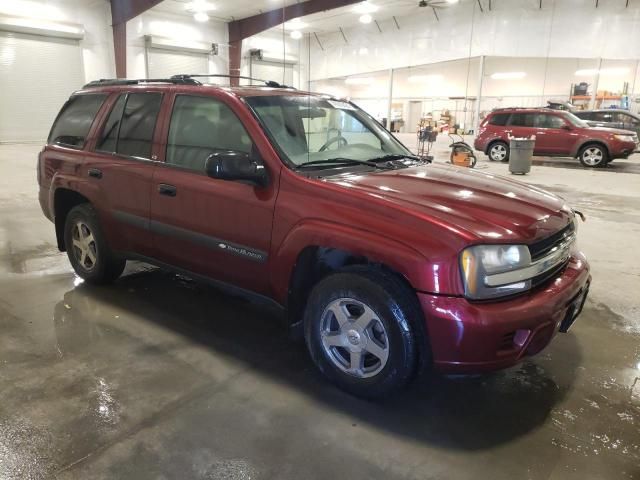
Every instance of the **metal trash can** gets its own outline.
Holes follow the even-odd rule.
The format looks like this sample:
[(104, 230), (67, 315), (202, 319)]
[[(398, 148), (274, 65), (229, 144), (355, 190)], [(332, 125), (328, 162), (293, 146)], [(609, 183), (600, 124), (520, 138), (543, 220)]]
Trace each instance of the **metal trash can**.
[(509, 166), (509, 171), (513, 174), (525, 174), (530, 172), (531, 168), (531, 161), (533, 154), (535, 143), (535, 135), (530, 138), (520, 138), (510, 137)]

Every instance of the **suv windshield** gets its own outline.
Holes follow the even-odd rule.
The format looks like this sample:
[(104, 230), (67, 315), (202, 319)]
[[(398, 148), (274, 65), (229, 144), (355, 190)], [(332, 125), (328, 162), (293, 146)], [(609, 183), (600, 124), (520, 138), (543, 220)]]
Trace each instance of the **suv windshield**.
[(388, 132), (363, 111), (348, 102), (321, 97), (293, 95), (295, 96), (263, 96), (247, 97), (246, 101), (256, 114), (266, 131), (287, 161), (294, 167), (313, 162), (317, 164), (325, 163), (335, 159), (336, 163), (352, 161), (354, 163), (372, 160), (388, 160), (392, 158), (415, 157)]
[(589, 124), (572, 113), (568, 112), (562, 112), (562, 114), (565, 118), (567, 120), (573, 125), (577, 127), (584, 128), (590, 127), (589, 126)]

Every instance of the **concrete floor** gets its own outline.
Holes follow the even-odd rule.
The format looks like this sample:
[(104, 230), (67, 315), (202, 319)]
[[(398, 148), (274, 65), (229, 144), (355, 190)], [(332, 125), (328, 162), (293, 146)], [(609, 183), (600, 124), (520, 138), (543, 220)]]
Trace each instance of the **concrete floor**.
[[(138, 264), (112, 287), (97, 288), (83, 285), (73, 274), (65, 255), (55, 250), (53, 226), (42, 216), (36, 199), (35, 162), (38, 146), (0, 146), (0, 479), (52, 478), (203, 479), (519, 479), (640, 479), (640, 321), (638, 295), (640, 269), (636, 250), (640, 232), (640, 158), (615, 163), (607, 170), (584, 170), (571, 160), (536, 160), (532, 173), (520, 179), (560, 194), (589, 217), (580, 228), (580, 243), (594, 267), (592, 293), (578, 322), (540, 355), (508, 371), (473, 377), (432, 377), (381, 403), (362, 402), (335, 389), (317, 374), (302, 345), (289, 343), (277, 317), (270, 312), (186, 279)], [(507, 166), (481, 160), (477, 168), (506, 175)], [(434, 149), (438, 160), (447, 157), (447, 144), (442, 138)]]

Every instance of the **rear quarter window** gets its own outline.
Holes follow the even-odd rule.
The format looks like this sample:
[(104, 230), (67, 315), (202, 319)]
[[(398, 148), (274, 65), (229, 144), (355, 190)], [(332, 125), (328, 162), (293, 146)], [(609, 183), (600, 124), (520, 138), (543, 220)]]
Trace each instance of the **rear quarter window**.
[(505, 126), (507, 123), (510, 113), (497, 113), (492, 115), (488, 122), (490, 125), (501, 126)]
[(64, 105), (54, 123), (48, 139), (48, 144), (55, 144), (67, 146), (75, 148), (83, 148), (86, 142), (86, 138), (95, 117), (97, 113), (107, 97), (107, 94), (84, 94), (72, 96)]

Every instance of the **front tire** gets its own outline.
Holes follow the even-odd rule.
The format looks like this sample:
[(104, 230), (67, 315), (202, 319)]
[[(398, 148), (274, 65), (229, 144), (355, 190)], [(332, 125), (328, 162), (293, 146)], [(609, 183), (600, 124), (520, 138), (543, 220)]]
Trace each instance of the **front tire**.
[(588, 168), (601, 168), (606, 166), (609, 161), (609, 157), (607, 149), (603, 146), (598, 144), (590, 144), (582, 147), (578, 155), (578, 157), (582, 165)]
[(420, 322), (424, 322), (422, 313), (412, 291), (393, 276), (379, 270), (362, 267), (350, 267), (329, 276), (319, 282), (313, 289), (308, 300), (304, 318), (306, 343), (313, 361), (323, 374), (340, 388), (356, 396), (376, 399), (404, 387), (418, 370), (419, 345), (427, 345)]
[(508, 162), (510, 153), (509, 146), (506, 142), (498, 141), (493, 143), (492, 143), (487, 153), (491, 161)]
[(71, 264), (77, 274), (89, 283), (102, 284), (111, 283), (121, 275), (126, 265), (126, 261), (118, 257), (111, 251), (101, 230), (96, 211), (89, 203), (76, 206), (68, 213), (65, 223), (64, 237), (68, 257)]

